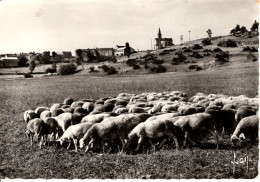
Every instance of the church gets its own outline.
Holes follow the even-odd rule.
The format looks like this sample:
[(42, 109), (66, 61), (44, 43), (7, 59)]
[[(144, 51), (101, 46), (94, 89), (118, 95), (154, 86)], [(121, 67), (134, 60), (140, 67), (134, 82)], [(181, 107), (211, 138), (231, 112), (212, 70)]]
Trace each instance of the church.
[(174, 45), (173, 42), (172, 38), (162, 38), (162, 35), (160, 29), (159, 27), (158, 38), (155, 38), (156, 42), (156, 49), (162, 49), (168, 47), (166, 46), (170, 46)]

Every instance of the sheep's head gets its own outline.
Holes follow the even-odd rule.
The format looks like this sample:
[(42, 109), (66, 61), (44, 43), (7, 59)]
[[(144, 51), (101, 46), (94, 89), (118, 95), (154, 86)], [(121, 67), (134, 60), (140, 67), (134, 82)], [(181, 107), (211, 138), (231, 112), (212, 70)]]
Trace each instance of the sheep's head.
[(81, 148), (83, 148), (85, 143), (84, 142), (83, 138), (81, 138), (79, 142), (80, 149)]
[(240, 137), (239, 139), (236, 135), (232, 135), (231, 138), (232, 143), (234, 146), (238, 146), (237, 145), (240, 141)]
[(56, 141), (59, 142), (60, 142), (60, 147), (64, 142), (66, 140), (61, 138)]

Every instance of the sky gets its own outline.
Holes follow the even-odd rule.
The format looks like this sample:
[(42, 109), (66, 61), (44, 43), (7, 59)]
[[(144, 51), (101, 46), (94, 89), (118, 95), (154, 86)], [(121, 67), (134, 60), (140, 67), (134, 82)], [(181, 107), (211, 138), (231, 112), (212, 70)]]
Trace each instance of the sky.
[(189, 30), (190, 32), (190, 39), (203, 38), (207, 36), (206, 31), (209, 27), (212, 31), (212, 36), (226, 35), (238, 24), (250, 29), (254, 21), (258, 21), (259, 5), (256, 0), (0, 0), (0, 53), (10, 53), (54, 51), (58, 52), (65, 51), (72, 51), (74, 55), (76, 49), (99, 48), (111, 48), (117, 45), (124, 45), (128, 41), (130, 46), (137, 50), (145, 50), (153, 48), (158, 32), (160, 26), (162, 37), (173, 38), (173, 44), (180, 44), (180, 35), (183, 35), (185, 41), (189, 40)]

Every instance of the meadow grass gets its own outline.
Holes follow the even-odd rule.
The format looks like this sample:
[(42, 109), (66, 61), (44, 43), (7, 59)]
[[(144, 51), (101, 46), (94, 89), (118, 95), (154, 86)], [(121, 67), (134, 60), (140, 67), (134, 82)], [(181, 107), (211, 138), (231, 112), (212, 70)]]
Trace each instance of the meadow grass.
[[(2, 177), (15, 178), (126, 178), (230, 178), (254, 178), (258, 173), (257, 169), (258, 163), (258, 146), (239, 149), (233, 149), (230, 147), (223, 147), (218, 150), (209, 148), (204, 149), (199, 147), (191, 149), (185, 149), (177, 152), (174, 148), (165, 149), (155, 152), (140, 153), (135, 155), (119, 154), (109, 154), (107, 153), (102, 155), (95, 153), (86, 154), (82, 151), (76, 153), (72, 150), (67, 150), (63, 148), (58, 149), (53, 146), (45, 147), (41, 150), (35, 145), (32, 149), (24, 133), (26, 126), (23, 120), (23, 112), (28, 109), (34, 109), (39, 106), (46, 106), (50, 107), (53, 103), (62, 102), (67, 97), (72, 97), (75, 99), (91, 98), (96, 99), (107, 96), (115, 96), (120, 93), (125, 92), (138, 94), (144, 92), (158, 92), (179, 90), (185, 92), (190, 96), (200, 92), (207, 94), (214, 93), (220, 93), (230, 95), (245, 95), (252, 97), (258, 94), (258, 72), (257, 68), (244, 69), (238, 70), (221, 70), (185, 73), (174, 73), (120, 77), (119, 76), (103, 77), (76, 77), (72, 76), (48, 78), (19, 79), (7, 80), (1, 79), (0, 96), (0, 119), (0, 142), (1, 162), (0, 173)], [(248, 154), (250, 159), (249, 173), (246, 173), (242, 165), (238, 168), (237, 174), (233, 175), (230, 162), (233, 156), (233, 151), (243, 154)], [(230, 146), (229, 136), (221, 141)]]

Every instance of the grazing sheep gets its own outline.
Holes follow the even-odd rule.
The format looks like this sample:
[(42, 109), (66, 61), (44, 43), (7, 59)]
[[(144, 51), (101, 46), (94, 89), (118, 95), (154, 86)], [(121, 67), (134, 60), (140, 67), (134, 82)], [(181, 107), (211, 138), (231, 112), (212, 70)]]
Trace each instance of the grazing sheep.
[(35, 118), (35, 119), (30, 120), (27, 125), (27, 129), (26, 132), (25, 132), (29, 140), (31, 139), (31, 146), (33, 146), (33, 139), (34, 135), (36, 135), (38, 139), (38, 143), (40, 137), (40, 144), (39, 142), (40, 149), (44, 140), (44, 136), (48, 136), (46, 135), (51, 134), (52, 130), (48, 124), (44, 123), (44, 121), (39, 118)]
[(28, 110), (24, 112), (24, 121), (27, 123), (31, 120), (35, 118), (37, 118), (37, 113), (36, 115), (35, 111), (31, 110)]
[(142, 142), (145, 139), (143, 138), (147, 138), (150, 144), (153, 146), (151, 139), (156, 138), (160, 138), (164, 136), (166, 136), (168, 137), (164, 139), (159, 146), (160, 149), (167, 140), (169, 138), (173, 138), (174, 141), (176, 145), (176, 149), (179, 150), (179, 145), (177, 139), (176, 135), (175, 137), (175, 132), (176, 128), (173, 123), (169, 120), (165, 120), (155, 119), (156, 120), (151, 120), (141, 123), (134, 128), (129, 134), (128, 136), (129, 140), (128, 138), (127, 148), (135, 136), (139, 137), (138, 138), (138, 144), (136, 149), (134, 150), (137, 151), (138, 151)]
[(88, 115), (83, 118), (82, 117), (81, 123), (87, 123), (91, 124), (100, 123), (102, 121), (103, 121), (104, 118), (109, 117), (112, 115), (109, 113), (99, 113), (101, 114)]
[[(83, 138), (80, 139), (80, 148), (83, 148), (84, 144), (86, 144), (87, 143), (85, 152), (87, 152), (88, 151), (91, 144), (95, 142), (101, 144), (103, 149), (103, 152), (105, 152), (105, 143), (107, 142), (116, 144), (115, 143), (115, 139), (119, 138), (118, 137), (117, 132), (117, 127), (115, 123), (113, 122), (106, 122), (104, 123), (97, 123), (92, 125), (83, 137)], [(123, 144), (124, 140), (122, 139), (120, 139)], [(119, 145), (118, 148), (120, 148)]]
[(252, 107), (248, 106), (243, 106), (239, 107), (235, 115), (235, 121), (236, 119), (235, 126), (241, 121), (239, 120), (243, 119), (245, 117), (249, 116), (254, 115), (256, 114), (256, 110)]
[(178, 109), (178, 112), (182, 115), (188, 115), (196, 113), (197, 110), (196, 109), (194, 106), (184, 105), (182, 107), (181, 105)]
[(39, 118), (41, 113), (46, 110), (50, 110), (49, 109), (48, 107), (38, 107), (35, 109), (35, 113), (36, 113), (38, 118)]
[(92, 125), (93, 124), (85, 123), (80, 123), (78, 124), (69, 126), (67, 130), (63, 133), (62, 137), (57, 140), (58, 141), (60, 142), (60, 146), (61, 145), (65, 142), (63, 141), (69, 140), (69, 144), (67, 148), (68, 149), (69, 149), (71, 144), (71, 140), (73, 140), (75, 147), (75, 149), (76, 153), (78, 149), (77, 144), (77, 140), (81, 139), (86, 133), (88, 130)]
[(115, 113), (119, 114), (128, 113), (129, 109), (127, 108), (117, 108), (115, 112)]
[(71, 105), (70, 107), (72, 108), (81, 107), (86, 103), (83, 101), (74, 101)]
[(60, 132), (64, 133), (68, 127), (74, 123), (76, 123), (72, 120), (74, 120), (73, 115), (74, 114), (68, 113), (63, 113), (58, 116), (54, 117), (53, 117), (57, 122), (59, 130), (59, 132)]
[[(258, 130), (259, 120), (258, 115), (254, 115), (243, 118), (236, 127), (235, 131), (234, 132), (231, 137), (231, 139), (232, 143), (236, 146), (239, 140), (240, 142), (241, 140), (240, 136), (243, 136), (247, 138), (250, 138), (252, 142), (253, 141), (257, 139), (255, 138), (258, 138)], [(242, 134), (244, 135), (241, 135)]]
[(219, 143), (218, 136), (216, 132), (215, 125), (215, 121), (212, 115), (211, 115), (207, 113), (196, 113), (198, 114), (187, 115), (179, 118), (174, 124), (176, 126), (180, 128), (185, 134), (184, 146), (186, 146), (187, 138), (191, 143), (196, 144), (195, 142), (190, 139), (189, 134), (199, 132), (205, 131), (205, 130), (209, 132), (214, 136), (217, 143), (217, 149)]
[(75, 107), (74, 109), (74, 113), (80, 113), (84, 116), (86, 116), (88, 113), (89, 112), (85, 109), (81, 107)]
[(47, 118), (52, 116), (51, 112), (46, 110), (47, 111), (43, 111), (40, 116), (40, 119), (45, 120)]
[[(49, 117), (50, 118), (45, 118), (45, 120), (43, 120), (45, 124), (46, 123), (48, 126), (49, 124), (49, 133), (47, 133), (51, 135), (50, 139), (51, 138), (55, 139), (55, 137), (58, 132), (58, 125), (57, 121), (53, 118)], [(46, 142), (47, 140), (47, 134), (45, 140)]]

